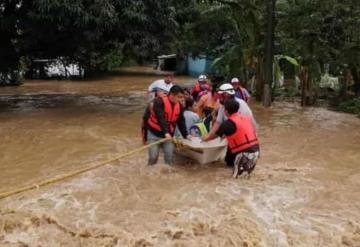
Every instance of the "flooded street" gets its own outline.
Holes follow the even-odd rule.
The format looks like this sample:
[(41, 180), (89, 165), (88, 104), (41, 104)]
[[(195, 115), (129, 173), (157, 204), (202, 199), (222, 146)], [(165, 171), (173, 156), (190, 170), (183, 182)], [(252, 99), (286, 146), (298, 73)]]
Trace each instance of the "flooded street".
[[(258, 104), (251, 105), (259, 126), (259, 134), (261, 145), (261, 158), (251, 178), (231, 179), (231, 171), (222, 163), (199, 165), (180, 157), (176, 158), (176, 164), (172, 169), (160, 164), (153, 167), (146, 166), (148, 156), (145, 151), (68, 180), (0, 200), (0, 246), (248, 246), (360, 246), (360, 120), (354, 116), (330, 111), (320, 108), (301, 108), (291, 103), (275, 103), (271, 109), (264, 109)], [(162, 76), (127, 74), (118, 74), (91, 81), (26, 81), (23, 86), (0, 88), (0, 193), (88, 166), (95, 162), (111, 158), (141, 146), (140, 125), (144, 102), (144, 94), (149, 83)], [(176, 77), (175, 81), (182, 85), (195, 83), (195, 79), (187, 77)]]

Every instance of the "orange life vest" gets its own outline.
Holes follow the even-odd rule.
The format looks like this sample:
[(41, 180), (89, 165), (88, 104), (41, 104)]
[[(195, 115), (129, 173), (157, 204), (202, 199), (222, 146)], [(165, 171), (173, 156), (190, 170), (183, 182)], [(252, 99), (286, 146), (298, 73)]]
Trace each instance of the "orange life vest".
[[(164, 104), (164, 116), (166, 121), (168, 125), (169, 132), (171, 135), (174, 134), (176, 126), (177, 121), (180, 115), (181, 107), (180, 108), (180, 103), (173, 105), (172, 104), (169, 99), (168, 96), (162, 96), (161, 98)], [(152, 128), (158, 131), (162, 131), (153, 108), (152, 106), (150, 116), (148, 120), (148, 125)]]
[(236, 127), (236, 131), (235, 133), (231, 135), (226, 137), (226, 138), (228, 142), (228, 146), (232, 154), (233, 153), (238, 153), (247, 149), (257, 144), (259, 144), (256, 134), (255, 127), (254, 129), (253, 123), (250, 117), (243, 115), (239, 113), (233, 113), (228, 119), (234, 123)]

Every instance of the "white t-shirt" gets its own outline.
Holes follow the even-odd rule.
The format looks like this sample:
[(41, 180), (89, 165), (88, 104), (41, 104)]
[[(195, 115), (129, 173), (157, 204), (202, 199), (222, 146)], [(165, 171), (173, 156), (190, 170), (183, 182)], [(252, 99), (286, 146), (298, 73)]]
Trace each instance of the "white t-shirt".
[(157, 80), (153, 82), (152, 82), (148, 89), (148, 92), (152, 92), (153, 90), (158, 88), (164, 90), (170, 91), (170, 88), (174, 85), (171, 83), (167, 84), (164, 79), (159, 79), (161, 80)]
[[(251, 117), (253, 123), (256, 129), (257, 127), (257, 125), (252, 112), (247, 103), (243, 100), (235, 97), (235, 99), (239, 104), (239, 110), (238, 112), (247, 116)], [(227, 118), (225, 114), (225, 109), (224, 105), (221, 105), (219, 109), (216, 121), (217, 122), (220, 124), (221, 124), (228, 119)]]

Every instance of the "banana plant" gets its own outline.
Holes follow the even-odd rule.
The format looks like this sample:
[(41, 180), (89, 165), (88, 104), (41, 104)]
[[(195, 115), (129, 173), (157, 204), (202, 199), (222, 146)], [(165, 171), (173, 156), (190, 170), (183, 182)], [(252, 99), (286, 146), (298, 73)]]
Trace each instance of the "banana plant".
[(291, 64), (297, 68), (299, 68), (300, 65), (296, 59), (292, 57), (284, 55), (276, 55), (274, 56), (273, 69), (273, 73), (274, 77), (273, 84), (273, 90), (278, 85), (282, 74), (281, 72), (280, 63), (281, 60), (284, 59)]
[(221, 5), (217, 7), (216, 11), (219, 11), (228, 13), (228, 18), (232, 27), (232, 31), (228, 41), (223, 46), (223, 52), (213, 62), (212, 66), (221, 70), (227, 77), (234, 76), (238, 76), (243, 78), (247, 78), (247, 68), (251, 68), (255, 69), (260, 46), (258, 36), (260, 32), (260, 25), (261, 11), (257, 4), (258, 1), (251, 0), (243, 1), (228, 1), (217, 1), (221, 3)]

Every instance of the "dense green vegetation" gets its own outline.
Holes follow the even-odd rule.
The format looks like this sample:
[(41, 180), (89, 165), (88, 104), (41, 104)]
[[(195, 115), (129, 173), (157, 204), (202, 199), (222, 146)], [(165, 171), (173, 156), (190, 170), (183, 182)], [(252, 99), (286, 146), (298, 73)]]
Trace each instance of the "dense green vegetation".
[[(335, 0), (326, 1), (318, 0), (278, 0), (276, 6), (275, 49), (275, 54), (286, 55), (295, 59), (300, 64), (295, 68), (288, 65), (286, 61), (279, 61), (284, 73), (285, 79), (294, 81), (295, 76), (300, 77), (300, 85), (299, 94), (303, 97), (302, 101), (303, 105), (311, 104), (320, 88), (318, 86), (320, 79), (326, 68), (331, 75), (338, 77), (343, 88), (341, 94), (345, 94), (349, 91), (360, 93), (360, 33), (358, 29), (360, 22), (360, 6), (356, 0), (339, 1)], [(202, 11), (200, 17), (189, 26), (188, 44), (193, 44), (192, 49), (196, 51), (205, 51), (216, 57), (215, 65), (223, 73), (229, 77), (236, 75), (246, 81), (254, 74), (256, 74), (257, 88), (261, 96), (262, 84), (264, 80), (264, 66), (265, 44), (267, 14), (265, 6), (268, 1), (262, 0), (230, 1), (224, 0), (222, 1), (211, 1), (206, 4), (199, 4)], [(209, 34), (195, 35), (199, 29), (204, 30), (204, 26), (210, 26)], [(220, 28), (211, 23), (219, 24)], [(276, 87), (273, 83), (272, 88)]]
[[(0, 84), (5, 82), (15, 84), (20, 80), (19, 72), (30, 67), (34, 59), (60, 59), (64, 64), (75, 63), (84, 68), (87, 76), (103, 71), (108, 71), (128, 61), (151, 62), (158, 54), (175, 53), (181, 58), (189, 54), (195, 55), (204, 54), (214, 59), (213, 69), (227, 78), (236, 76), (247, 82), (255, 75), (255, 82), (252, 86), (260, 101), (266, 81), (265, 41), (268, 34), (269, 10), (266, 5), (271, 2), (276, 2), (274, 38), (274, 55), (284, 55), (299, 64), (294, 67), (288, 58), (275, 61), (274, 80), (270, 80), (273, 98), (283, 89), (278, 85), (280, 68), (283, 73), (285, 81), (291, 86), (285, 90), (294, 95), (301, 95), (303, 105), (311, 104), (319, 91), (319, 82), (322, 74), (326, 72), (333, 76), (339, 77), (341, 86), (339, 96), (343, 99), (360, 92), (360, 6), (357, 0), (233, 0), (178, 0), (163, 1), (143, 0), (136, 1), (124, 0), (119, 1), (109, 0), (52, 0), (2, 0), (0, 4), (0, 36)], [(296, 75), (300, 82), (299, 88), (294, 84)]]
[(173, 41), (178, 25), (176, 21), (177, 16), (174, 6), (181, 6), (177, 0), (175, 5), (170, 1), (156, 1), (148, 0), (136, 1), (124, 0), (120, 1), (104, 0), (100, 1), (90, 0), (56, 0), (52, 1), (44, 0), (30, 0), (26, 1), (5, 0), (0, 3), (0, 16), (1, 20), (0, 31), (1, 40), (0, 45), (0, 73), (7, 74), (12, 71), (19, 71), (22, 58), (27, 66), (35, 59), (49, 59), (60, 58), (65, 63), (78, 63), (85, 69), (87, 75), (91, 75), (93, 72), (110, 70), (119, 65), (126, 59), (135, 59), (139, 61), (151, 60), (155, 54), (159, 53)]
[(355, 99), (348, 100), (343, 102), (339, 104), (338, 109), (338, 110), (349, 113), (356, 114), (360, 119), (360, 98), (353, 98)]

